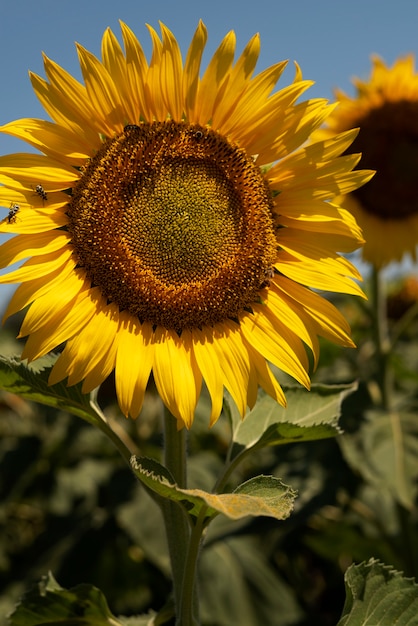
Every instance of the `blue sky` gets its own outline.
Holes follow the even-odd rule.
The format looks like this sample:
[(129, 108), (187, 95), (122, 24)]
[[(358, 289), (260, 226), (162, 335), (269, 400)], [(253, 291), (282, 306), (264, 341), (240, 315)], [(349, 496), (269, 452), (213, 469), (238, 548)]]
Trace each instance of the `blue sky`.
[[(158, 21), (163, 21), (174, 33), (185, 54), (199, 19), (205, 22), (209, 32), (205, 61), (209, 59), (223, 37), (232, 28), (237, 36), (237, 48), (239, 52), (254, 33), (259, 31), (261, 38), (261, 52), (257, 71), (283, 59), (297, 60), (306, 78), (314, 80), (316, 85), (307, 92), (307, 97), (324, 97), (332, 100), (333, 90), (337, 86), (352, 94), (351, 80), (353, 76), (367, 77), (370, 70), (370, 55), (377, 52), (389, 65), (401, 54), (418, 52), (418, 0), (266, 0), (262, 2), (243, 0), (120, 0), (4, 0), (0, 20), (0, 74), (2, 81), (0, 124), (22, 117), (46, 117), (32, 90), (28, 76), (29, 69), (43, 76), (42, 51), (78, 78), (80, 74), (74, 42), (78, 42), (99, 56), (102, 33), (108, 26), (119, 36), (119, 19), (125, 21), (134, 31), (149, 55), (150, 43), (146, 22), (158, 29)], [(26, 145), (5, 135), (0, 135), (0, 154), (29, 150)], [(10, 293), (10, 288), (0, 287), (0, 307)], [(291, 80), (290, 72), (281, 84)]]

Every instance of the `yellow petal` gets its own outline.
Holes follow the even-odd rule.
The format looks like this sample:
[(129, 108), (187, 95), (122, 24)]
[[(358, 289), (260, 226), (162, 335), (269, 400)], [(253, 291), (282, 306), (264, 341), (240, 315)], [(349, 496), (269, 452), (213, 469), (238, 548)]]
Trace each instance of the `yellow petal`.
[(83, 138), (66, 128), (54, 123), (46, 121), (26, 118), (14, 121), (0, 127), (0, 131), (8, 134), (23, 140), (42, 152), (60, 161), (66, 162), (74, 166), (82, 166), (91, 155), (92, 150), (88, 143)]
[(251, 345), (248, 345), (249, 352), (252, 366), (255, 370), (259, 384), (270, 396), (283, 406), (286, 407), (286, 399), (283, 390), (271, 371), (269, 366), (264, 357), (263, 358), (257, 350), (253, 349)]
[(165, 103), (166, 109), (172, 119), (178, 121), (182, 121), (184, 107), (183, 102), (183, 91), (182, 89), (183, 77), (182, 56), (177, 41), (171, 32), (165, 25), (160, 22), (163, 43), (160, 73), (161, 71), (161, 87)]
[(113, 136), (114, 133), (122, 132), (126, 122), (127, 116), (124, 111), (120, 98), (115, 85), (111, 77), (106, 69), (95, 56), (79, 44), (77, 44), (77, 49), (80, 65), (89, 99), (95, 111), (95, 116), (99, 118), (102, 122), (103, 130), (107, 136)]
[(49, 232), (39, 233), (36, 236), (23, 234), (9, 239), (0, 248), (0, 267), (5, 267), (25, 258), (30, 257), (47, 254), (61, 249), (69, 243), (69, 239), (68, 234), (61, 231), (53, 233)]
[(43, 256), (32, 258), (25, 262), (16, 270), (0, 276), (0, 284), (6, 284), (23, 282), (35, 279), (42, 276), (46, 276), (65, 264), (69, 260), (73, 253), (71, 248), (69, 246), (62, 251)]
[(182, 420), (188, 429), (192, 425), (196, 406), (202, 382), (202, 377), (195, 362), (192, 350), (192, 341), (190, 331), (183, 331), (180, 339), (175, 332), (158, 327), (155, 332), (154, 361), (153, 372), (157, 390), (167, 408), (177, 419)]
[(51, 291), (60, 289), (60, 284), (66, 281), (74, 270), (74, 263), (71, 262), (66, 265), (60, 267), (49, 273), (47, 281), (43, 275), (33, 280), (23, 283), (18, 287), (10, 299), (4, 315), (4, 319), (21, 310), (38, 298)]
[(151, 121), (151, 114), (145, 100), (145, 83), (148, 71), (148, 65), (142, 48), (139, 42), (129, 27), (122, 22), (120, 22), (125, 49), (127, 70), (129, 85), (129, 89), (132, 95), (132, 100), (136, 106), (133, 119), (129, 121), (133, 123), (142, 118), (147, 121)]
[(20, 153), (22, 154), (11, 154), (0, 157), (0, 181), (2, 175), (14, 178), (19, 181), (25, 181), (34, 185), (39, 184), (39, 181), (48, 181), (52, 183), (58, 183), (60, 189), (65, 189), (72, 186), (74, 182), (78, 181), (80, 177), (80, 173), (74, 168), (64, 166), (55, 159), (43, 155)]
[(221, 91), (221, 86), (227, 75), (231, 67), (235, 51), (235, 35), (232, 30), (223, 40), (209, 63), (200, 83), (198, 93), (198, 98), (196, 102), (195, 116), (195, 120), (202, 125), (206, 125), (213, 118), (214, 104)]
[(249, 382), (250, 372), (250, 365), (248, 353), (241, 334), (240, 326), (233, 322), (226, 321), (215, 327), (215, 331), (213, 337), (213, 350), (216, 356), (215, 363), (218, 362), (224, 377), (224, 384), (231, 395), (241, 415), (244, 416), (247, 408), (247, 390)]
[(120, 315), (119, 339), (116, 358), (115, 375), (116, 390), (119, 404), (122, 412), (127, 418), (130, 414), (135, 419), (141, 411), (146, 390), (154, 359), (154, 348), (152, 327), (149, 323), (141, 324), (129, 314), (125, 312)]
[(266, 359), (297, 380), (309, 389), (310, 383), (307, 371), (308, 366), (306, 354), (299, 339), (284, 325), (279, 323), (275, 318), (271, 319), (268, 308), (255, 305), (255, 314), (247, 315), (242, 317), (240, 326), (246, 341)]
[(213, 348), (214, 338), (214, 331), (210, 328), (204, 328), (203, 330), (197, 329), (193, 329), (193, 349), (197, 364), (205, 382), (211, 399), (211, 404), (210, 425), (213, 425), (219, 417), (222, 409), (223, 401), (223, 395), (224, 377), (215, 349)]
[(95, 312), (95, 308), (94, 301), (101, 298), (100, 292), (97, 288), (91, 289), (86, 288), (82, 290), (72, 302), (70, 308), (68, 305), (64, 315), (62, 311), (54, 318), (54, 325), (40, 328), (38, 331), (30, 334), (27, 340), (22, 354), (22, 358), (26, 358), (30, 361), (34, 360), (46, 354), (78, 333), (85, 325), (89, 323)]
[(186, 59), (183, 75), (183, 91), (184, 109), (188, 120), (192, 123), (199, 121), (195, 115), (195, 107), (198, 90), (200, 67), (202, 56), (207, 40), (207, 31), (205, 26), (201, 20), (200, 20), (197, 28), (190, 45)]
[(84, 379), (82, 389), (83, 393), (88, 393), (100, 385), (114, 367), (115, 363), (118, 333), (119, 315), (119, 308), (115, 303), (108, 304), (103, 300), (97, 300), (96, 305), (96, 310), (94, 314), (94, 320), (84, 326), (76, 336), (70, 340), (74, 356), (74, 362), (78, 364), (68, 379), (68, 385), (76, 384)]
[(161, 87), (161, 79), (162, 81), (161, 71), (163, 48), (162, 43), (156, 32), (151, 26), (147, 25), (152, 40), (153, 50), (151, 60), (147, 74), (145, 86), (145, 91), (146, 109), (158, 120), (166, 120), (168, 112)]
[[(30, 208), (22, 208), (18, 205), (20, 207), (14, 221), (9, 221), (7, 216), (0, 223), (0, 233), (15, 233), (36, 234), (57, 229), (68, 224), (68, 219), (65, 213), (56, 211), (40, 211)], [(1, 247), (0, 249), (0, 257), (1, 255)], [(28, 256), (26, 253), (24, 256)]]
[(72, 303), (86, 287), (84, 272), (78, 271), (73, 271), (67, 278), (64, 284), (59, 283), (59, 299), (55, 290), (51, 290), (38, 297), (31, 305), (25, 317), (20, 330), (19, 337), (23, 337), (37, 331), (46, 326), (52, 334), (56, 320), (70, 312)]
[(119, 105), (123, 108), (126, 122), (134, 123), (139, 119), (139, 112), (138, 103), (132, 93), (130, 88), (128, 70), (125, 57), (121, 48), (113, 32), (108, 28), (105, 32), (102, 41), (102, 53), (103, 63), (109, 75), (112, 79), (119, 97)]

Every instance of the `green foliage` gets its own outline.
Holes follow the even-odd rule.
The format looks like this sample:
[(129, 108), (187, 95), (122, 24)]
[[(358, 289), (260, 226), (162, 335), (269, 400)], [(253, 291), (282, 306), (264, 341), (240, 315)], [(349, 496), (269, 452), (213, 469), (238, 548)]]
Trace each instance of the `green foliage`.
[[(0, 434), (0, 626), (31, 626), (49, 623), (126, 626), (154, 626), (172, 623), (173, 609), (167, 540), (158, 498), (168, 499), (186, 511), (192, 527), (205, 515), (205, 541), (198, 566), (202, 626), (226, 626), (237, 623), (244, 626), (309, 626), (418, 625), (417, 587), (409, 577), (418, 577), (417, 468), (417, 366), (417, 324), (400, 337), (387, 360), (396, 375), (393, 405), (383, 407), (377, 384), (379, 370), (370, 338), (373, 324), (366, 309), (354, 321), (354, 334), (360, 350), (348, 351), (326, 344), (312, 391), (283, 385), (288, 403), (286, 410), (261, 391), (254, 409), (242, 420), (230, 398), (226, 396), (223, 415), (214, 427), (208, 430), (209, 397), (203, 394), (189, 438), (189, 476), (187, 489), (177, 485), (161, 460), (160, 404), (151, 381), (139, 421), (126, 421), (117, 410), (112, 379), (103, 385), (97, 399), (82, 394), (80, 385), (69, 387), (64, 383), (48, 387), (47, 380), (55, 357), (46, 357), (29, 366), (14, 358), (0, 358)], [(42, 578), (51, 570), (62, 588), (50, 576)]]
[(57, 584), (50, 574), (41, 581), (34, 589), (26, 594), (10, 619), (10, 626), (38, 626), (42, 624), (56, 625), (60, 623), (69, 626), (122, 626), (121, 622), (117, 621), (110, 613), (106, 600), (101, 592), (91, 585), (79, 585), (69, 590), (65, 590)]
[(49, 387), (48, 382), (49, 374), (57, 357), (53, 355), (48, 355), (29, 365), (16, 357), (5, 357), (0, 355), (0, 388), (11, 393), (14, 393), (25, 399), (52, 407), (58, 410), (66, 411), (96, 425), (98, 421), (98, 415), (88, 394), (83, 394), (81, 390), (81, 384), (68, 387), (63, 382)]
[(345, 580), (347, 595), (342, 617), (337, 626), (362, 626), (368, 624), (375, 626), (414, 626), (418, 625), (418, 585), (411, 579), (404, 578), (401, 574), (390, 567), (382, 564), (372, 558), (368, 563), (363, 563), (357, 566), (351, 566), (346, 573)]
[(190, 516), (195, 519), (203, 512), (208, 521), (212, 518), (221, 513), (232, 519), (239, 519), (248, 515), (259, 516), (270, 516), (277, 519), (285, 519), (290, 514), (296, 493), (276, 477), (268, 476), (258, 476), (245, 482), (237, 487), (232, 494), (213, 494), (197, 489), (182, 489), (177, 486), (165, 468), (152, 459), (133, 457), (131, 463), (139, 479), (150, 489), (162, 497), (182, 504)]
[(417, 415), (402, 411), (379, 411), (375, 410), (364, 413), (365, 421), (356, 432), (341, 439), (342, 450), (347, 461), (354, 471), (358, 472), (368, 484), (372, 484), (380, 491), (389, 490), (395, 500), (409, 511), (413, 510), (418, 494), (418, 422)]
[(338, 426), (342, 402), (347, 395), (354, 392), (358, 385), (338, 385), (334, 386), (314, 385), (309, 392), (298, 387), (284, 388), (287, 401), (287, 408), (282, 407), (264, 392), (260, 391), (257, 403), (252, 411), (242, 420), (234, 404), (228, 401), (228, 410), (233, 427), (232, 437), (234, 444), (232, 452), (232, 457), (236, 456), (243, 451), (266, 446), (281, 445), (296, 442), (317, 440), (335, 436), (341, 432)]

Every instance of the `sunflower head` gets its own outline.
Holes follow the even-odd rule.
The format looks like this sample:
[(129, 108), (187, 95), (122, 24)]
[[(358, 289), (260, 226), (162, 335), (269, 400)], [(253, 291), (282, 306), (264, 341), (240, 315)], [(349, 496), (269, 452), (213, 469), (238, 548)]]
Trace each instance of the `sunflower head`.
[(324, 100), (299, 100), (311, 83), (303, 80), (298, 68), (293, 83), (279, 90), (275, 86), (287, 64), (282, 61), (254, 76), (260, 38), (253, 37), (235, 61), (235, 33), (227, 34), (203, 73), (200, 66), (208, 32), (200, 22), (184, 60), (174, 35), (162, 24), (160, 36), (150, 27), (153, 49), (149, 62), (133, 32), (122, 23), (123, 49), (110, 29), (104, 33), (101, 60), (78, 45), (83, 84), (45, 56), (46, 79), (31, 74), (34, 90), (52, 120), (24, 119), (5, 124), (1, 130), (22, 139), (38, 149), (40, 154), (15, 154), (0, 158), (0, 203), (7, 209), (0, 230), (17, 235), (0, 248), (0, 262), (5, 266), (26, 259), (20, 268), (1, 277), (2, 282), (21, 282), (9, 304), (6, 316), (29, 306), (19, 336), (28, 336), (22, 357), (34, 360), (62, 343), (66, 344), (52, 371), (50, 383), (66, 379), (69, 385), (82, 381), (85, 393), (98, 386), (114, 369), (119, 403), (124, 415), (138, 416), (151, 372), (161, 399), (181, 425), (189, 427), (204, 383), (213, 403), (209, 422), (214, 423), (220, 414), (224, 387), (229, 391), (243, 415), (255, 403), (259, 384), (282, 405), (286, 399), (271, 369), (271, 363), (309, 387), (308, 347), (317, 363), (319, 335), (345, 346), (352, 346), (348, 325), (336, 309), (317, 292), (321, 290), (361, 294), (356, 269), (338, 253), (354, 250), (363, 240), (353, 216), (332, 201), (337, 195), (352, 192), (371, 177), (369, 172), (353, 171), (360, 157), (344, 154), (357, 132), (346, 131), (303, 148), (332, 110)]
[(405, 253), (410, 253), (415, 260), (418, 237), (418, 76), (414, 68), (414, 59), (411, 55), (398, 59), (390, 69), (379, 57), (372, 58), (372, 70), (368, 81), (355, 80), (356, 95), (352, 98), (341, 92), (336, 93), (340, 105), (326, 122), (330, 133), (340, 132), (349, 128), (359, 127), (359, 133), (349, 150), (362, 153), (361, 166), (376, 170), (376, 174), (369, 183), (347, 195), (342, 202), (354, 215), (362, 228), (366, 242), (363, 248), (363, 258), (379, 268), (392, 261), (399, 261)]

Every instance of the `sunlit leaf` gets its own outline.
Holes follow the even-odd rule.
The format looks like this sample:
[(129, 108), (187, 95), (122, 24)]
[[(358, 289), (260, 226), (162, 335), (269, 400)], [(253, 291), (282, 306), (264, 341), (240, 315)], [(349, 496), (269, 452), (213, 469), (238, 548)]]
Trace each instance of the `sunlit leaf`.
[(248, 515), (257, 516), (269, 516), (278, 519), (285, 519), (291, 512), (296, 494), (293, 490), (277, 478), (269, 476), (258, 476), (238, 486), (233, 493), (223, 494), (217, 494), (209, 493), (199, 489), (181, 489), (174, 482), (165, 468), (152, 459), (133, 457), (131, 463), (134, 470), (139, 479), (149, 488), (163, 497), (177, 502), (183, 505), (192, 517), (197, 517), (204, 507), (205, 518), (209, 519), (221, 513), (232, 519), (239, 519)]
[(402, 574), (372, 558), (369, 562), (351, 566), (345, 574), (346, 600), (341, 619), (336, 626), (361, 626), (368, 624), (375, 626), (414, 626), (418, 624), (418, 586), (413, 579), (404, 578)]
[(22, 361), (16, 357), (8, 357), (0, 356), (0, 388), (31, 401), (43, 404), (76, 415), (93, 424), (97, 423), (100, 418), (94, 409), (90, 400), (90, 395), (81, 393), (81, 383), (68, 388), (64, 382), (49, 386), (48, 381), (49, 374), (56, 359), (57, 355), (49, 355), (39, 359), (32, 364)]
[(341, 413), (341, 406), (343, 399), (357, 388), (356, 384), (349, 385), (314, 385), (310, 392), (297, 386), (285, 389), (285, 393), (288, 404), (286, 408), (281, 406), (267, 394), (261, 391), (254, 409), (247, 414), (243, 420), (232, 402), (227, 404), (227, 409), (232, 422), (233, 434), (233, 441), (232, 458), (243, 452), (252, 448), (286, 444), (296, 442), (322, 439), (336, 436), (341, 433), (337, 423)]

